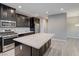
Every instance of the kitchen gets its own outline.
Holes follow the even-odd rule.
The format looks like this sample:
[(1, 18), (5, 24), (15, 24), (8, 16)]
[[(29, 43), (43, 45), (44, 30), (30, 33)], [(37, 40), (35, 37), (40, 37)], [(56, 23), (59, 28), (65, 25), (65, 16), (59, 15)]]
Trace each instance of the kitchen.
[(68, 56), (77, 55), (75, 56), (79, 55), (79, 50), (78, 52), (79, 48), (79, 42), (78, 44), (79, 40), (78, 41), (79, 37), (79, 10), (78, 6), (79, 8), (79, 3), (0, 3), (0, 56)]
[[(4, 53), (12, 49), (15, 49), (15, 56), (20, 56), (21, 55), (22, 56), (22, 55), (27, 55), (27, 56), (30, 56), (30, 55), (33, 56), (33, 55), (43, 55), (45, 52), (49, 47), (51, 43), (50, 37), (52, 37), (52, 35), (49, 34), (49, 35), (47, 34), (47, 35), (44, 34), (42, 33), (41, 34), (38, 34), (36, 35), (35, 33), (40, 33), (40, 19), (38, 17), (30, 17), (30, 16), (27, 16), (19, 13), (16, 13), (16, 9), (9, 6), (8, 6), (4, 4), (0, 4), (0, 51), (1, 53)], [(41, 37), (42, 37), (41, 34), (46, 36), (45, 37), (48, 36), (47, 42), (46, 40), (41, 43), (41, 42), (39, 42), (40, 40), (37, 40), (35, 42), (38, 42), (36, 45), (39, 44), (38, 46), (39, 46), (39, 48), (35, 48), (35, 45), (34, 45), (34, 47), (32, 45), (35, 44), (33, 42), (29, 44), (28, 42), (28, 40), (27, 41), (25, 40), (23, 40), (27, 42), (22, 44), (22, 42), (19, 42), (19, 41), (18, 42), (16, 38), (21, 39), (22, 37), (26, 37), (25, 39), (27, 39), (28, 36), (28, 34), (29, 36), (35, 35), (35, 37), (34, 38), (28, 38), (28, 39), (31, 39), (32, 40), (32, 39), (38, 39), (38, 38), (35, 38), (35, 37), (37, 37), (37, 35), (39, 36), (40, 35), (40, 37), (39, 38), (41, 39), (43, 39), (43, 38), (40, 38)], [(31, 48), (30, 51), (29, 51), (29, 48)], [(43, 44), (40, 46), (40, 44)], [(27, 47), (27, 48), (24, 48), (24, 47)], [(44, 49), (44, 52), (42, 51)], [(16, 40), (14, 40), (15, 38)], [(26, 44), (25, 46), (24, 44)], [(44, 47), (42, 47), (44, 45)], [(46, 45), (48, 46), (46, 47)], [(26, 28), (26, 27), (28, 27)], [(21, 37), (19, 38), (19, 37)], [(30, 44), (32, 44), (30, 45)], [(30, 46), (28, 47), (28, 46)], [(24, 49), (26, 49), (24, 50)], [(34, 49), (32, 50), (32, 49)], [(36, 50), (36, 52), (35, 51)], [(37, 50), (39, 50), (37, 51)], [(27, 36), (27, 37), (26, 36)], [(34, 41), (34, 40), (33, 40)], [(27, 44), (28, 43), (28, 44)], [(28, 50), (27, 50), (28, 49)], [(27, 50), (27, 51), (26, 51)], [(34, 50), (34, 51), (33, 50)], [(21, 51), (21, 52), (20, 52)], [(29, 51), (29, 52), (28, 51)], [(40, 51), (40, 52), (39, 52)], [(42, 52), (41, 52), (42, 51)], [(26, 53), (25, 53), (26, 52)], [(43, 52), (43, 53), (42, 53)], [(23, 54), (22, 54), (23, 53)]]

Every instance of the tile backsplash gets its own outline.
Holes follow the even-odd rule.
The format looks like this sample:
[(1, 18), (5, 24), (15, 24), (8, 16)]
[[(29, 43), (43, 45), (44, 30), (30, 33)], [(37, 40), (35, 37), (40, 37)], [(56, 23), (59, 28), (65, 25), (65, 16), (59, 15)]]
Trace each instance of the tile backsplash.
[(20, 33), (29, 32), (30, 30), (30, 28), (28, 27), (22, 28), (21, 26), (20, 28), (16, 27), (16, 28), (0, 28), (0, 32), (3, 32), (7, 29), (7, 30), (10, 29), (12, 31), (17, 32), (15, 33)]

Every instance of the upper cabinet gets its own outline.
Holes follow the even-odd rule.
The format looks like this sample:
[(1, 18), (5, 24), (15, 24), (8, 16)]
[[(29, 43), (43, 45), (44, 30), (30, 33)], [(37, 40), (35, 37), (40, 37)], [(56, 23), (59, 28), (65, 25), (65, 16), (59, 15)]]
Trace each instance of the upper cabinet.
[(39, 18), (35, 17), (30, 17), (17, 13), (16, 14), (16, 9), (13, 8), (6, 5), (0, 3), (0, 20), (5, 20), (16, 21), (16, 27), (30, 27), (31, 32), (32, 31), (35, 31), (35, 27), (36, 29), (38, 27), (40, 23)]
[(15, 9), (8, 7), (8, 12), (7, 10), (8, 15), (6, 15), (10, 18), (16, 18), (16, 14)]
[(11, 20), (15, 21), (16, 19), (16, 15), (15, 11), (17, 11), (13, 8), (2, 4), (0, 4), (0, 19), (5, 20)]
[(17, 17), (16, 22), (16, 26), (19, 27), (30, 27), (30, 21), (29, 17), (24, 15), (18, 14), (16, 14), (16, 19)]
[(1, 18), (7, 18), (8, 16), (8, 11), (7, 6), (3, 5), (0, 7), (2, 7), (1, 10)]
[(0, 5), (0, 19), (1, 17), (1, 3)]
[(40, 32), (40, 19), (36, 17), (31, 17), (30, 20), (30, 31), (33, 31)]

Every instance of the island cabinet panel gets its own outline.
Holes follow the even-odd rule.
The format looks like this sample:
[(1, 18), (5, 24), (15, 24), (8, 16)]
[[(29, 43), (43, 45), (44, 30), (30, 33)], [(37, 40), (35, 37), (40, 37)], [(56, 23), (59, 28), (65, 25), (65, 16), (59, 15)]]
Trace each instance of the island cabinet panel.
[(45, 45), (43, 46), (39, 49), (32, 48), (32, 56), (41, 56), (45, 53), (46, 49), (45, 51)]
[(31, 48), (28, 46), (26, 46), (22, 44), (21, 44), (17, 46), (16, 45), (15, 52), (15, 56), (30, 56), (31, 54)]
[[(18, 42), (20, 44), (15, 47), (15, 55), (18, 56), (43, 56), (50, 46), (51, 44), (51, 40), (48, 41), (48, 42), (43, 45), (40, 49), (35, 49), (37, 48), (31, 47), (29, 46)], [(16, 45), (18, 43), (16, 42), (15, 42)]]
[(50, 46), (51, 44), (51, 40), (50, 40), (39, 49), (32, 48), (32, 56), (43, 56)]
[(30, 21), (29, 17), (28, 17), (24, 15), (18, 14), (17, 12), (16, 16), (17, 20), (16, 18), (16, 26), (19, 27), (30, 27)]
[[(17, 51), (18, 49), (23, 52), (22, 53), (25, 53), (23, 55), (26, 55), (27, 56), (27, 53), (30, 54), (30, 56), (42, 56), (45, 55), (45, 53), (50, 48), (50, 45), (51, 45), (51, 38), (52, 38), (53, 34), (48, 34), (48, 33), (46, 34), (46, 33), (36, 33), (36, 34), (28, 35), (28, 36), (23, 36), (23, 37), (15, 38), (15, 39), (13, 39), (15, 41), (15, 45), (16, 45), (16, 42), (20, 43), (21, 45), (20, 48), (17, 49), (15, 49), (16, 52), (15, 52), (17, 54), (18, 52)], [(24, 46), (29, 48), (23, 48)], [(27, 50), (27, 51), (24, 51), (24, 50)], [(30, 49), (28, 50), (28, 49)], [(18, 45), (19, 46), (19, 45)], [(30, 50), (30, 51), (29, 51)], [(28, 52), (27, 51), (28, 51)]]
[(15, 21), (16, 19), (16, 12), (15, 14), (16, 10), (17, 9), (4, 5), (5, 4), (0, 4), (0, 20), (6, 20)]

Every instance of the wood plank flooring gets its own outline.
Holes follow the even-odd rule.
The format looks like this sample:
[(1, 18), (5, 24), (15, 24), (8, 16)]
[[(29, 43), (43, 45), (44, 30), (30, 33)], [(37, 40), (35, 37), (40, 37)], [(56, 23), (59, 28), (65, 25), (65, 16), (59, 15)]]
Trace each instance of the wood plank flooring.
[[(74, 38), (70, 38), (64, 39), (54, 38), (53, 40), (52, 38), (52, 42), (51, 46), (44, 55), (45, 56), (79, 56), (79, 39)], [(0, 53), (0, 56), (15, 56), (15, 50), (13, 49), (4, 53)]]

